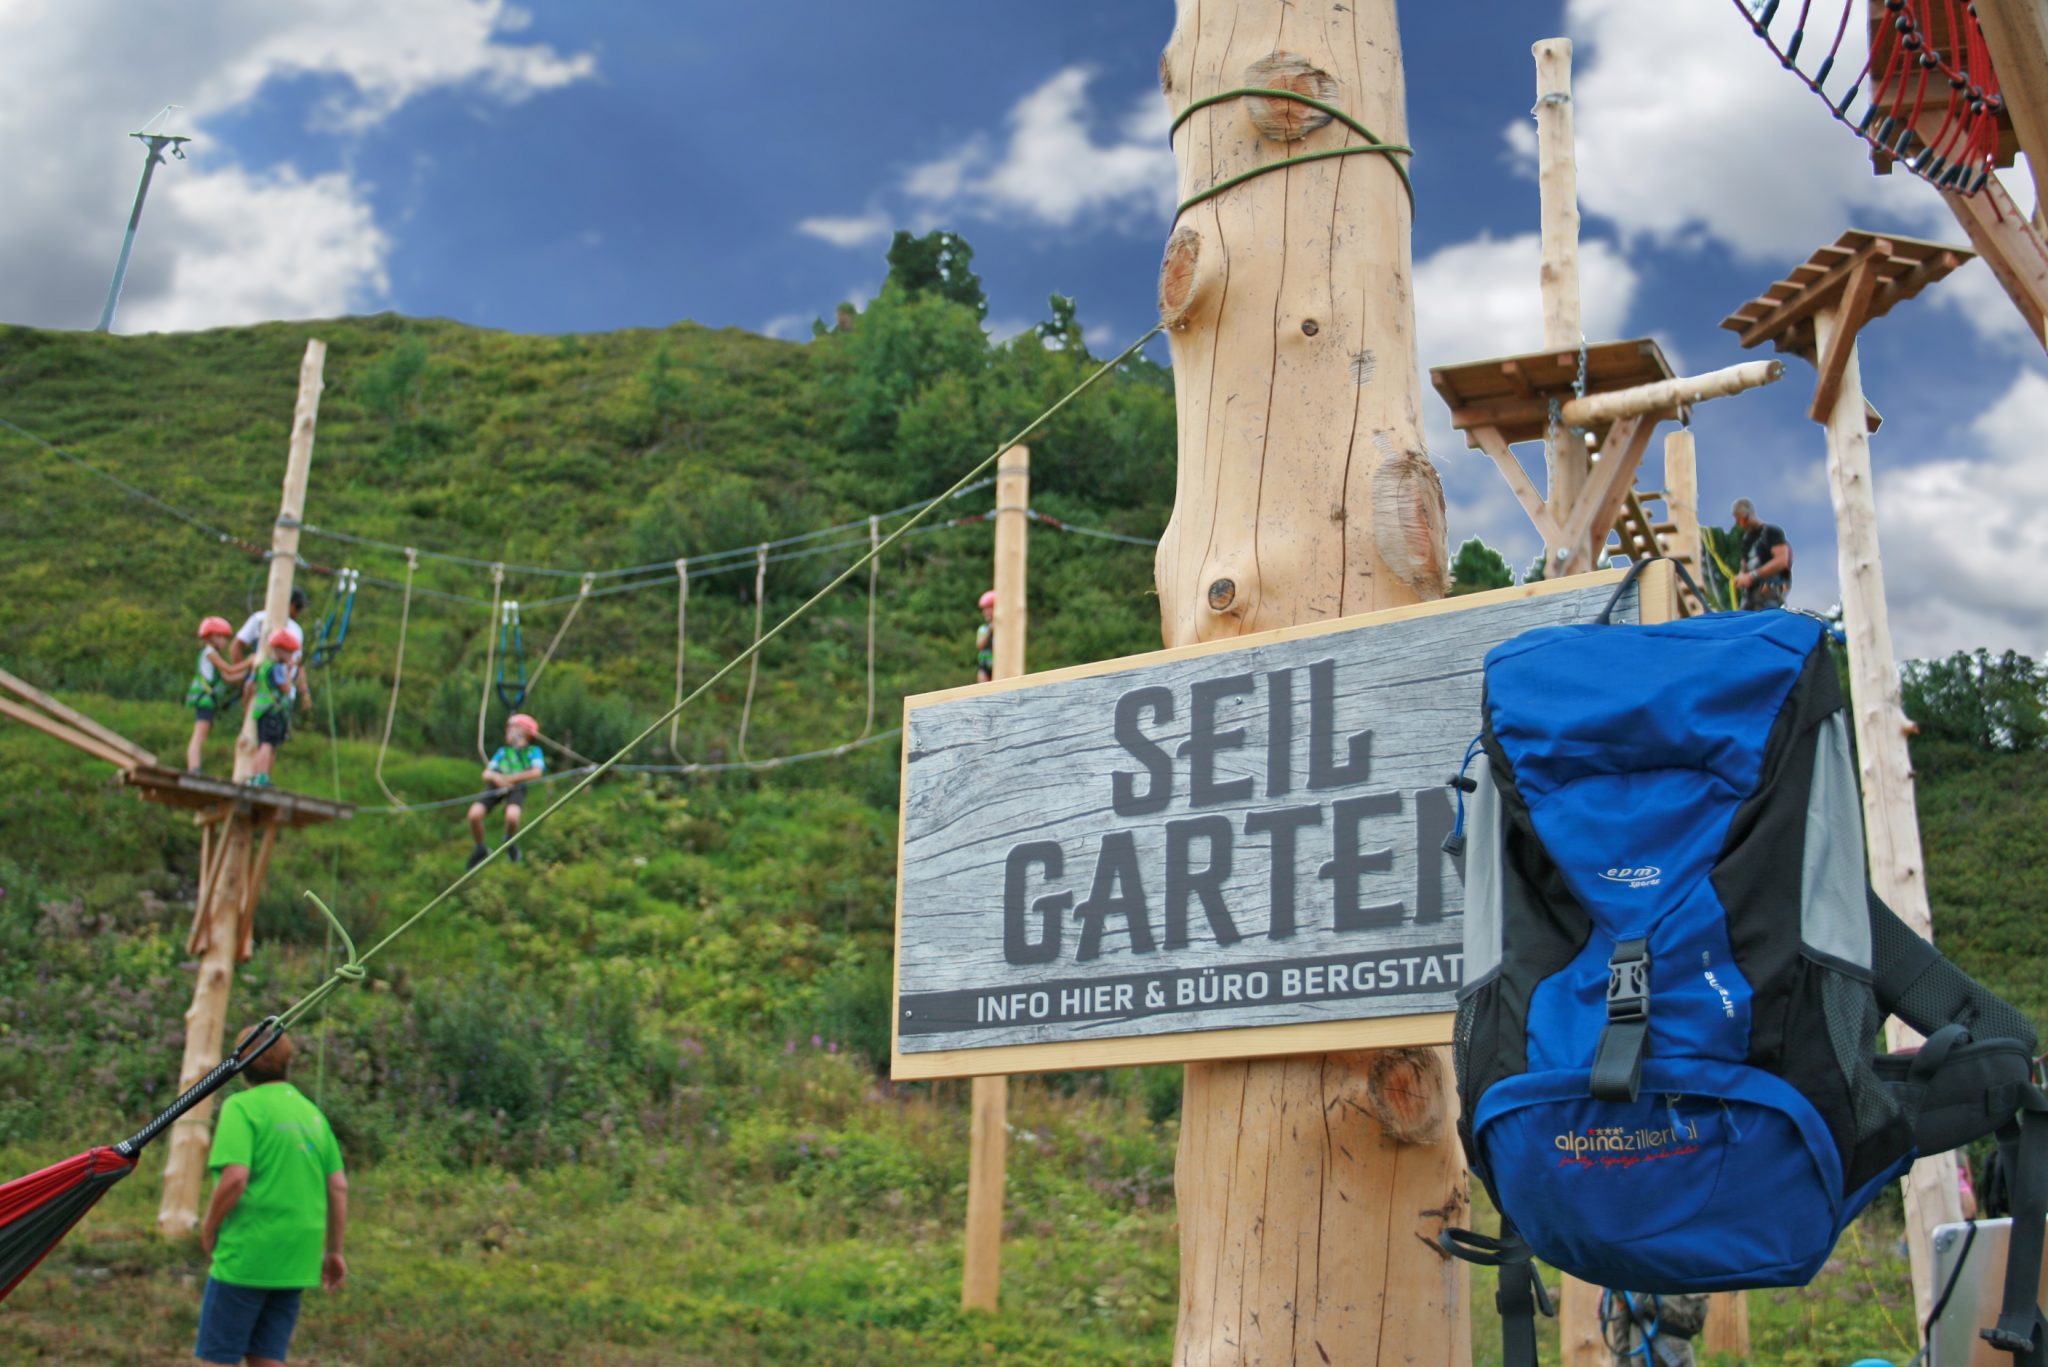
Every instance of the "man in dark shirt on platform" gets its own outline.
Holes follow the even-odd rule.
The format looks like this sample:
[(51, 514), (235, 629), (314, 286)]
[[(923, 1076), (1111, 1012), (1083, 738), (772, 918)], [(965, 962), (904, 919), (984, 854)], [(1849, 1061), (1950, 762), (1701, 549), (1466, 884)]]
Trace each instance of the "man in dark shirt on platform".
[(1751, 499), (1736, 500), (1732, 510), (1734, 519), (1743, 536), (1742, 569), (1734, 578), (1734, 585), (1742, 594), (1741, 605), (1746, 611), (1784, 607), (1791, 583), (1792, 550), (1782, 528), (1758, 519)]

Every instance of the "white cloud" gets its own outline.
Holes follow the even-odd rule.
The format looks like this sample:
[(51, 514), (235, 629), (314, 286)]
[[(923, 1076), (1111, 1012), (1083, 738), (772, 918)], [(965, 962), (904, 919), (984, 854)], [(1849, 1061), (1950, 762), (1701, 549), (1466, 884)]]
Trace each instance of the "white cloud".
[(902, 188), (932, 214), (961, 213), (979, 217), (1020, 216), (1062, 229), (1094, 215), (1120, 215), (1153, 228), (1171, 210), (1176, 182), (1174, 159), (1164, 137), (1164, 110), (1157, 96), (1149, 93), (1133, 103), (1107, 140), (1098, 140), (1089, 88), (1093, 73), (1086, 66), (1065, 67), (1019, 101), (1006, 117), (1010, 132), (999, 148), (980, 135), (945, 155), (911, 169)]
[(805, 218), (797, 224), (796, 231), (842, 248), (854, 248), (878, 241), (890, 235), (892, 227), (891, 219), (885, 214), (872, 213), (858, 216), (822, 216)]
[(2039, 568), (2048, 558), (2048, 527), (2037, 514), (2048, 502), (2048, 466), (2040, 462), (2040, 415), (2048, 410), (2048, 374), (2032, 369), (2019, 371), (2006, 393), (1971, 424), (1968, 443), (1984, 453), (1980, 459), (1950, 458), (1877, 474), (1876, 488), (1884, 563), (1895, 648), (1904, 657), (1923, 657), (1982, 647), (2048, 654), (2048, 585)]
[(786, 313), (772, 317), (761, 325), (760, 332), (767, 337), (786, 340), (808, 340), (809, 329), (814, 320), (814, 315), (799, 313)]
[(563, 56), (548, 46), (506, 41), (526, 25), (525, 14), (500, 0), (218, 0), (184, 7), (164, 23), (142, 22), (122, 0), (14, 0), (0, 7), (0, 86), (36, 95), (0, 105), (0, 137), (15, 160), (8, 212), (0, 217), (0, 260), (31, 265), (0, 275), (0, 319), (46, 326), (88, 327), (98, 314), (141, 163), (140, 147), (122, 136), (168, 100), (183, 102), (174, 130), (194, 134), (190, 161), (159, 167), (124, 293), (120, 329), (209, 326), (287, 316), (328, 315), (378, 304), (386, 292), (390, 236), (375, 220), (366, 186), (348, 169), (308, 176), (292, 164), (246, 167), (208, 124), (250, 106), (277, 80), (313, 75), (332, 90), (313, 118), (320, 133), (361, 132), (427, 91), (474, 89), (500, 102), (516, 101), (590, 76), (595, 64), (588, 55)]
[[(1419, 355), (1425, 375), (1430, 367), (1529, 352), (1541, 347), (1540, 238), (1532, 233), (1499, 239), (1486, 235), (1439, 249), (1415, 265), (1414, 280)], [(1453, 546), (1476, 534), (1503, 552), (1520, 570), (1539, 550), (1535, 532), (1489, 458), (1467, 447), (1463, 436), (1450, 427), (1447, 407), (1432, 391), (1424, 398), (1425, 438), (1444, 478)], [(1638, 274), (1618, 248), (1599, 238), (1582, 241), (1580, 259), (1583, 330), (1593, 340), (1623, 336), (1638, 284)], [(1540, 466), (1534, 471), (1539, 490), (1542, 482)]]

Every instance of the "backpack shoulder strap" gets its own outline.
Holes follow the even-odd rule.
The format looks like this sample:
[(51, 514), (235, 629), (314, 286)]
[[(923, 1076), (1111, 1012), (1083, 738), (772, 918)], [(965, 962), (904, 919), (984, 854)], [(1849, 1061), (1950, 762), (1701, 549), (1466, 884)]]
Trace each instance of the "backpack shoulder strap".
[(1908, 926), (1872, 890), (1868, 894), (1872, 932), (1874, 987), (1880, 1007), (1929, 1037), (1950, 1023), (1964, 1026), (1975, 1039), (2007, 1038), (2020, 1041), (2031, 1055), (2040, 1045), (2034, 1026), (2025, 1015), (1970, 977)]

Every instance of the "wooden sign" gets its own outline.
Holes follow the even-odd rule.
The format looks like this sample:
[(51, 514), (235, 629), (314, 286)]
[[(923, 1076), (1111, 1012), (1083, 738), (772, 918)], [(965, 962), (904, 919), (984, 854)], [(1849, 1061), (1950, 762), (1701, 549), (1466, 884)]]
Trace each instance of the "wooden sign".
[[(893, 1075), (919, 1078), (1447, 1043), (1462, 970), (1462, 865), (1440, 849), (1455, 820), (1455, 794), (1446, 786), (1480, 727), (1482, 658), (1494, 646), (1536, 626), (1592, 621), (1615, 591), (1620, 571), (1531, 585), (907, 698), (899, 861)], [(1616, 608), (1617, 623), (1669, 618), (1670, 575), (1654, 564)]]

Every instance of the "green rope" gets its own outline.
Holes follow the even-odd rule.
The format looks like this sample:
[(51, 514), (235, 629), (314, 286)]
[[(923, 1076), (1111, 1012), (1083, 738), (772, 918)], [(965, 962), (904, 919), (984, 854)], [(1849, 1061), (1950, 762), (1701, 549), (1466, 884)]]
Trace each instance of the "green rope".
[(1414, 155), (1412, 146), (1384, 142), (1364, 124), (1337, 106), (1297, 92), (1280, 88), (1244, 87), (1219, 92), (1191, 103), (1176, 117), (1169, 132), (1169, 140), (1199, 110), (1240, 97), (1259, 97), (1283, 99), (1303, 104), (1327, 114), (1366, 140), (1366, 144), (1314, 151), (1270, 162), (1228, 178), (1197, 193), (1182, 202), (1175, 211), (1176, 220), (1186, 210), (1244, 182), (1275, 169), (1335, 157), (1362, 154), (1383, 154), (1399, 176), (1413, 211), (1414, 193), (1407, 166), (1395, 154)]
[(697, 699), (764, 649), (767, 645), (996, 463), (1004, 452), (1024, 442), (1060, 411), (1129, 359), (1164, 328), (1157, 323), (1115, 357), (1107, 361), (1011, 437), (1002, 442), (947, 489), (925, 503), (898, 528), (870, 545), (870, 549), (813, 595), (612, 754), (496, 848), (359, 955), (338, 918), (313, 893), (308, 893), (344, 944), (349, 956), (329, 977), (279, 1016), (279, 1029), (288, 1028), (309, 1013), (345, 981), (362, 981), (366, 974), (365, 965), (596, 781)]

